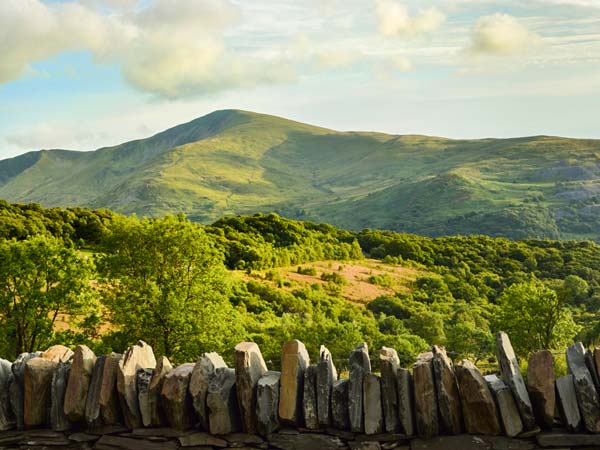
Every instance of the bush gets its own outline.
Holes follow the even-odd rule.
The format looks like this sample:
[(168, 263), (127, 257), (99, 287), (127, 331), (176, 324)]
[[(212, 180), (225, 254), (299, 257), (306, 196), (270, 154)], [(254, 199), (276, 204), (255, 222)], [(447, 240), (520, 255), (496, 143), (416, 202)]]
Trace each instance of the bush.
[(388, 274), (381, 274), (377, 275), (372, 275), (368, 278), (369, 283), (380, 286), (389, 288), (393, 286), (394, 281), (392, 277)]
[(336, 272), (323, 272), (321, 275), (321, 280), (328, 282), (331, 282), (337, 285), (342, 286), (347, 284), (347, 281), (345, 277), (344, 277), (340, 274)]
[(315, 268), (310, 266), (306, 267), (298, 266), (297, 271), (298, 274), (312, 276), (316, 276), (317, 274), (316, 270)]

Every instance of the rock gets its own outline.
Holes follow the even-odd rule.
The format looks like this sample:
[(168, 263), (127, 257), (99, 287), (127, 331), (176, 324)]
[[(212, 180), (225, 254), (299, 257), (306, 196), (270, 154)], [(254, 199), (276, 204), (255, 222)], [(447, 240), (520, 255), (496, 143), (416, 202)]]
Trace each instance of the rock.
[(15, 418), (10, 403), (10, 385), (12, 382), (13, 377), (11, 369), (12, 364), (8, 361), (0, 358), (0, 431), (5, 431), (10, 430), (16, 426)]
[(195, 364), (190, 363), (181, 365), (167, 373), (164, 380), (161, 392), (161, 399), (167, 421), (171, 427), (180, 430), (185, 430), (192, 427), (195, 423), (192, 402), (189, 392), (189, 384), (194, 365)]
[(544, 350), (530, 354), (527, 371), (527, 386), (533, 410), (534, 416), (539, 426), (546, 429), (551, 429), (554, 422), (555, 400), (555, 387), (554, 360), (551, 351)]
[(37, 357), (29, 360), (25, 363), (24, 380), (24, 424), (26, 428), (34, 427), (48, 424), (49, 420), (50, 398), (52, 377), (57, 366), (57, 363), (41, 357)]
[(419, 355), (413, 367), (414, 399), (416, 426), (416, 430), (419, 436), (428, 439), (440, 433), (439, 432), (438, 407), (433, 368), (433, 355), (430, 351)]
[(25, 366), (26, 362), (33, 358), (37, 357), (42, 354), (38, 352), (32, 353), (21, 353), (11, 365), (11, 369), (13, 377), (9, 387), (9, 393), (11, 406), (16, 423), (18, 429), (24, 429), (24, 388)]
[(84, 421), (85, 417), (86, 401), (96, 359), (95, 353), (85, 345), (78, 345), (75, 350), (67, 384), (64, 402), (64, 411), (70, 422), (74, 423)]
[(350, 369), (348, 392), (348, 398), (350, 429), (354, 432), (364, 432), (363, 401), (363, 379), (365, 375), (371, 373), (371, 365), (369, 356), (367, 343), (362, 343), (351, 352), (349, 357)]
[(332, 386), (331, 405), (332, 425), (340, 430), (348, 430), (350, 427), (349, 419), (348, 396), (349, 379), (342, 379), (334, 382)]
[(105, 357), (103, 369), (101, 375), (101, 385), (98, 400), (102, 420), (105, 425), (115, 425), (121, 422), (122, 416), (118, 398), (117, 385), (117, 373), (119, 362), (122, 358), (122, 354), (112, 353)]
[(143, 341), (138, 341), (138, 343), (129, 347), (123, 357), (119, 362), (117, 370), (117, 389), (124, 420), (127, 427), (132, 428), (138, 428), (142, 426), (142, 421), (138, 403), (137, 386), (137, 370), (141, 368), (149, 368), (154, 369), (156, 365), (156, 361), (151, 347)]
[(149, 389), (150, 382), (154, 371), (154, 369), (142, 368), (137, 371), (137, 380), (138, 402), (143, 425), (146, 426), (150, 426), (152, 419), (152, 413)]
[(216, 369), (220, 367), (226, 368), (227, 365), (221, 356), (213, 352), (203, 354), (196, 363), (192, 373), (189, 388), (192, 399), (194, 409), (201, 425), (205, 430), (209, 430), (209, 416), (206, 403), (206, 399), (208, 392), (208, 387), (215, 374)]
[(508, 335), (503, 332), (498, 332), (496, 339), (498, 357), (501, 373), (501, 378), (513, 393), (523, 424), (524, 430), (530, 430), (535, 428), (535, 420), (531, 403), (524, 380), (521, 374), (520, 367), (518, 362)]
[(497, 448), (488, 440), (489, 438), (481, 436), (460, 435), (458, 436), (440, 436), (428, 441), (417, 439), (411, 442), (411, 450), (529, 450), (534, 447), (519, 449), (504, 448), (506, 447)]
[(73, 351), (67, 347), (62, 345), (55, 345), (50, 347), (45, 351), (41, 355), (41, 357), (52, 361), (57, 363), (70, 361), (74, 355)]
[(305, 371), (305, 378), (303, 388), (303, 398), (302, 402), (304, 422), (307, 429), (314, 430), (319, 428), (317, 412), (317, 393), (316, 389), (317, 377), (317, 365), (309, 365)]
[(574, 434), (558, 432), (552, 433), (548, 432), (537, 434), (536, 438), (539, 445), (543, 447), (566, 447), (570, 448), (577, 447), (589, 447), (594, 446), (596, 449), (600, 444), (600, 435), (586, 434)]
[(102, 425), (102, 420), (99, 401), (101, 386), (102, 388), (102, 377), (107, 356), (99, 356), (96, 360), (92, 373), (87, 396), (85, 408), (85, 421), (89, 427), (93, 427)]
[(584, 426), (587, 431), (593, 433), (600, 433), (600, 407), (599, 398), (591, 375), (585, 363), (585, 350), (582, 343), (578, 343), (568, 347), (566, 354), (569, 373), (573, 375), (574, 384), (580, 410)]
[(433, 358), (432, 362), (434, 371), (434, 377), (438, 402), (440, 423), (442, 428), (449, 434), (460, 434), (462, 430), (461, 405), (456, 378), (452, 361), (448, 358), (445, 349), (434, 345), (433, 350)]
[(255, 416), (256, 404), (256, 386), (259, 380), (268, 370), (259, 348), (257, 344), (249, 342), (242, 342), (236, 346), (234, 355), (236, 378), (236, 388), (239, 407), (243, 428), (246, 433), (257, 433), (257, 425)]
[(228, 446), (228, 442), (223, 439), (209, 435), (211, 434), (197, 432), (192, 434), (187, 435), (178, 437), (179, 442), (182, 447), (196, 447), (200, 446), (219, 447), (223, 448)]
[(558, 378), (556, 381), (556, 390), (558, 407), (561, 417), (563, 426), (573, 432), (579, 431), (581, 427), (581, 417), (576, 395), (573, 375), (569, 375)]
[(408, 369), (400, 368), (398, 370), (397, 382), (398, 402), (398, 417), (401, 428), (405, 435), (412, 436), (415, 434), (414, 408), (414, 394), (413, 377), (411, 373)]
[(283, 450), (336, 450), (346, 447), (338, 437), (321, 434), (312, 433), (310, 434), (286, 434), (276, 433), (269, 436), (269, 442), (270, 446)]
[(585, 363), (587, 367), (590, 372), (593, 381), (597, 391), (600, 392), (600, 380), (598, 372), (595, 363), (594, 356), (593, 352), (588, 349), (585, 354)]
[(261, 434), (265, 435), (273, 433), (279, 426), (279, 401), (281, 372), (269, 371), (259, 379), (257, 386), (257, 399), (256, 410), (258, 430)]
[(215, 435), (233, 433), (241, 430), (241, 421), (238, 406), (238, 402), (236, 388), (236, 377), (235, 370), (224, 367), (219, 367), (215, 371), (208, 388), (207, 397), (207, 406), (210, 432)]
[(285, 343), (282, 350), (281, 365), (281, 387), (279, 403), (279, 419), (284, 423), (297, 426), (301, 425), (302, 411), (302, 401), (305, 371), (309, 363), (309, 355), (303, 343), (297, 340), (292, 340)]
[(598, 376), (600, 382), (600, 349), (595, 347), (592, 353), (595, 370)]
[(373, 374), (366, 374), (363, 379), (364, 416), (364, 426), (365, 434), (372, 435), (382, 433), (384, 423), (382, 405), (380, 378)]
[(333, 362), (332, 356), (328, 349), (322, 345), (319, 354), (319, 361), (317, 364), (317, 413), (319, 426), (327, 426), (332, 423), (331, 410), (331, 395), (332, 387), (338, 376), (336, 368)]
[(96, 443), (93, 448), (96, 450), (177, 450), (179, 447), (175, 441), (152, 442), (136, 438), (108, 435), (103, 435)]
[(167, 357), (163, 356), (159, 360), (153, 372), (148, 389), (148, 408), (150, 412), (150, 419), (149, 423), (143, 422), (144, 426), (151, 427), (155, 427), (162, 426), (166, 421), (161, 405), (160, 395), (166, 374), (172, 370), (173, 368)]
[(50, 420), (51, 427), (53, 431), (66, 431), (70, 429), (71, 425), (64, 411), (64, 403), (69, 375), (71, 367), (71, 361), (67, 362), (59, 362), (54, 373), (53, 374), (51, 384), (51, 397)]
[(381, 383), (381, 393), (385, 430), (390, 433), (399, 432), (399, 425), (398, 412), (399, 408), (398, 401), (398, 391), (397, 380), (400, 363), (396, 350), (387, 347), (383, 347), (380, 351)]
[(489, 375), (484, 377), (493, 396), (498, 410), (504, 432), (509, 437), (514, 437), (523, 432), (523, 424), (511, 390), (506, 384), (495, 375)]
[(459, 387), (463, 409), (463, 414), (466, 430), (470, 434), (497, 435), (501, 433), (500, 423), (495, 403), (492, 395), (485, 380), (475, 365), (471, 361), (464, 360), (456, 368), (456, 374), (458, 379)]

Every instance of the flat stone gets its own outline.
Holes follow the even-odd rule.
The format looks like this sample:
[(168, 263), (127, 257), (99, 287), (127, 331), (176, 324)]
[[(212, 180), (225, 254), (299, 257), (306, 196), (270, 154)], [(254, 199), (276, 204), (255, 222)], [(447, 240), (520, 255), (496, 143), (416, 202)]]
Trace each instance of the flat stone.
[(340, 430), (348, 430), (350, 427), (349, 419), (348, 396), (349, 379), (341, 379), (334, 382), (332, 386), (331, 406), (332, 422), (333, 426)]
[(554, 423), (555, 399), (555, 387), (554, 360), (551, 351), (544, 350), (530, 354), (527, 371), (527, 386), (533, 410), (534, 416), (539, 426), (546, 429), (551, 429)]
[(398, 400), (398, 417), (402, 431), (408, 436), (414, 436), (415, 432), (414, 409), (414, 394), (413, 375), (408, 369), (400, 368), (398, 370), (397, 382)]
[(147, 427), (152, 421), (152, 409), (150, 397), (149, 388), (154, 369), (142, 368), (137, 371), (137, 381), (138, 401), (142, 423)]
[(192, 363), (187, 363), (179, 366), (168, 373), (165, 377), (161, 393), (161, 398), (167, 420), (171, 427), (180, 430), (185, 430), (192, 427), (195, 422), (191, 397), (189, 394), (189, 384), (192, 372), (195, 365)]
[(104, 435), (98, 440), (94, 446), (94, 450), (177, 450), (179, 446), (174, 441), (158, 442), (152, 442), (144, 439), (123, 437), (110, 435)]
[(575, 391), (574, 378), (572, 374), (558, 378), (556, 381), (556, 388), (558, 408), (560, 413), (563, 426), (570, 431), (575, 432), (580, 430), (582, 423), (579, 407), (577, 401), (577, 395)]
[(569, 447), (600, 446), (600, 435), (588, 434), (576, 434), (556, 432), (545, 432), (537, 435), (536, 439), (539, 445), (543, 447)]
[(201, 446), (221, 447), (221, 448), (229, 446), (226, 440), (216, 437), (206, 433), (201, 433), (199, 432), (179, 437), (178, 440), (182, 447)]
[(107, 356), (98, 356), (96, 359), (92, 373), (87, 396), (85, 408), (85, 420), (88, 426), (92, 427), (102, 425), (102, 420), (99, 399), (101, 387), (102, 387), (102, 376)]
[(42, 354), (38, 352), (32, 353), (23, 353), (18, 356), (11, 366), (13, 377), (9, 387), (9, 393), (11, 406), (16, 423), (18, 429), (24, 429), (25, 426), (24, 421), (24, 388), (25, 366), (26, 362), (33, 358), (38, 357)]
[(348, 392), (348, 400), (350, 427), (351, 431), (360, 433), (364, 432), (363, 395), (363, 379), (365, 375), (371, 373), (371, 365), (369, 356), (367, 343), (360, 343), (350, 354), (349, 360), (350, 370)]
[(463, 409), (463, 414), (466, 431), (470, 434), (497, 435), (501, 433), (501, 427), (495, 403), (492, 395), (485, 380), (475, 365), (471, 361), (463, 360), (460, 364), (456, 366), (456, 372), (458, 380)]
[(68, 438), (70, 441), (79, 442), (93, 442), (99, 439), (97, 435), (90, 434), (83, 432), (78, 432), (69, 435)]
[(524, 429), (529, 430), (535, 428), (535, 420), (529, 395), (527, 391), (513, 347), (507, 334), (503, 332), (498, 332), (496, 339), (498, 358), (502, 376), (502, 380), (507, 384), (512, 391), (522, 419)]
[(236, 345), (234, 355), (237, 395), (242, 423), (244, 431), (248, 433), (257, 433), (257, 423), (255, 415), (256, 405), (256, 388), (258, 381), (268, 370), (259, 348), (257, 344), (249, 342), (243, 342)]
[(11, 369), (12, 364), (8, 361), (0, 358), (0, 431), (5, 431), (13, 429), (16, 424), (15, 418), (10, 403), (10, 393), (9, 389), (12, 382), (13, 377)]
[(381, 450), (381, 446), (379, 442), (375, 442), (355, 441), (351, 441), (347, 443), (349, 444), (348, 445), (351, 450)]
[(62, 362), (67, 362), (71, 360), (75, 353), (69, 348), (65, 346), (61, 345), (55, 345), (50, 347), (46, 351), (42, 352), (41, 357), (52, 361), (57, 363)]
[(209, 428), (211, 433), (216, 435), (221, 434), (228, 434), (241, 430), (241, 421), (239, 413), (236, 386), (236, 377), (235, 370), (224, 367), (219, 367), (215, 371), (208, 388), (207, 399), (207, 406), (209, 417)]
[(308, 353), (303, 343), (298, 340), (292, 340), (285, 343), (282, 350), (281, 363), (281, 388), (279, 402), (279, 417), (282, 423), (298, 426), (301, 425), (302, 411), (302, 398), (304, 390), (304, 377), (306, 369), (310, 363)]
[(318, 422), (320, 426), (327, 426), (332, 423), (331, 410), (331, 395), (333, 383), (337, 380), (338, 374), (331, 354), (325, 346), (321, 345), (319, 355), (319, 360), (317, 364), (317, 410)]
[(364, 426), (365, 434), (372, 435), (382, 433), (384, 429), (383, 427), (384, 423), (382, 406), (380, 377), (373, 374), (366, 374), (363, 379), (364, 414)]
[(142, 417), (143, 425), (147, 427), (160, 427), (166, 423), (166, 419), (162, 410), (160, 395), (166, 374), (170, 372), (173, 368), (167, 357), (163, 356), (158, 361), (152, 375), (148, 389), (148, 408), (150, 412), (149, 421), (145, 421)]
[(70, 422), (75, 423), (84, 421), (85, 417), (86, 401), (96, 359), (94, 352), (85, 345), (78, 345), (75, 350), (67, 384), (64, 402), (64, 411)]
[(319, 428), (317, 412), (317, 393), (316, 389), (317, 377), (317, 365), (309, 365), (305, 371), (305, 379), (303, 385), (303, 402), (302, 400), (304, 421), (306, 428), (310, 430), (315, 430)]
[(438, 405), (434, 377), (432, 360), (434, 355), (430, 352), (426, 352), (418, 356), (417, 360), (413, 366), (414, 399), (416, 430), (419, 436), (428, 439), (439, 434)]
[(314, 433), (308, 434), (286, 434), (276, 433), (269, 436), (269, 444), (273, 447), (283, 450), (337, 450), (346, 446), (344, 444), (338, 437)]
[(209, 416), (207, 408), (206, 399), (210, 382), (214, 378), (216, 369), (220, 367), (226, 368), (227, 365), (221, 356), (213, 352), (203, 354), (196, 363), (192, 373), (189, 389), (192, 398), (193, 406), (200, 424), (205, 430), (209, 430)]
[(49, 423), (49, 415), (51, 395), (51, 387), (52, 377), (57, 366), (57, 363), (41, 357), (37, 357), (29, 360), (25, 363), (24, 382), (24, 425), (28, 428), (45, 425)]
[(156, 428), (138, 428), (131, 430), (130, 435), (148, 438), (154, 437), (158, 437), (166, 439), (171, 438), (176, 438), (194, 433), (194, 430), (179, 430), (168, 427), (160, 427)]
[(391, 442), (402, 443), (408, 441), (408, 437), (406, 435), (399, 433), (384, 433), (378, 434), (374, 434), (370, 435), (366, 434), (357, 434), (354, 438), (358, 441), (370, 441), (387, 442)]
[(50, 422), (52, 430), (57, 431), (65, 431), (70, 429), (71, 425), (64, 411), (64, 398), (65, 398), (69, 374), (71, 367), (71, 361), (67, 362), (59, 362), (54, 373), (53, 374), (51, 384), (51, 397)]
[(435, 437), (430, 440), (416, 439), (411, 442), (411, 450), (493, 450), (493, 447), (491, 443), (478, 436), (462, 435), (456, 436), (443, 436)]
[(105, 425), (116, 425), (122, 421), (122, 416), (117, 389), (117, 373), (119, 365), (119, 361), (122, 359), (122, 355), (114, 352), (106, 356), (101, 377), (101, 385), (98, 400), (102, 420)]
[(117, 370), (117, 389), (124, 420), (126, 425), (130, 428), (138, 428), (143, 425), (138, 403), (137, 382), (137, 371), (141, 368), (149, 368), (154, 369), (156, 365), (155, 357), (151, 347), (143, 341), (139, 341), (134, 345), (130, 346), (122, 358), (119, 362)]
[(600, 406), (598, 394), (589, 371), (585, 363), (585, 349), (582, 343), (578, 343), (568, 347), (566, 353), (568, 369), (573, 378), (580, 411), (585, 429), (590, 433), (600, 433)]
[(263, 439), (259, 436), (245, 433), (233, 433), (225, 435), (221, 437), (226, 440), (232, 444), (253, 444), (257, 445), (265, 443)]
[(488, 375), (484, 377), (493, 396), (497, 407), (502, 424), (503, 432), (509, 437), (514, 437), (523, 432), (523, 424), (511, 390), (506, 384), (495, 375)]
[(396, 350), (386, 347), (382, 347), (379, 354), (381, 375), (381, 393), (385, 430), (390, 433), (399, 432), (400, 426), (398, 415), (399, 408), (398, 401), (398, 389), (397, 385), (398, 371), (400, 367), (400, 362)]
[(444, 347), (433, 346), (433, 361), (432, 359), (439, 411), (439, 418), (442, 429), (449, 434), (460, 434), (462, 430), (461, 409), (461, 405), (456, 378), (452, 361), (448, 358)]
[(279, 401), (281, 372), (269, 371), (259, 379), (257, 386), (257, 401), (256, 410), (258, 430), (261, 434), (266, 435), (274, 432), (279, 426)]

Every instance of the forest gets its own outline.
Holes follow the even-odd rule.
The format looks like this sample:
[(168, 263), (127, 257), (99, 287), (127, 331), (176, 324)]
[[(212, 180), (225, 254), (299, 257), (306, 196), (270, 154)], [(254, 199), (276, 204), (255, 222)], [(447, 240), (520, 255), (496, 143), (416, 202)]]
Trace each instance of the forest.
[[(507, 332), (521, 357), (541, 348), (560, 349), (577, 338), (590, 345), (600, 341), (600, 246), (592, 241), (512, 240), (477, 235), (430, 238), (410, 234), (366, 229), (355, 233), (324, 224), (289, 220), (274, 214), (227, 217), (205, 227), (181, 215), (150, 219), (122, 215), (106, 210), (43, 208), (37, 204), (11, 204), (0, 200), (0, 357), (14, 359), (19, 353), (45, 348), (54, 343), (69, 345), (85, 343), (98, 353), (120, 352), (140, 338), (151, 344), (157, 355), (166, 355), (176, 362), (191, 361), (204, 351), (216, 351), (229, 358), (236, 343), (246, 339), (258, 343), (266, 360), (276, 368), (282, 342), (292, 338), (303, 340), (311, 355), (317, 355), (320, 344), (327, 343), (337, 365), (343, 369), (349, 351), (364, 340), (371, 348), (394, 347), (406, 366), (431, 344), (445, 345), (453, 359), (468, 357), (478, 361), (494, 358), (493, 334), (501, 330)], [(344, 276), (330, 273), (325, 282), (281, 288), (261, 281), (262, 276), (242, 277), (282, 266), (299, 266), (314, 261), (357, 261), (368, 256), (388, 264), (416, 268), (420, 274), (407, 290), (377, 297), (363, 306), (350, 303), (338, 293)], [(370, 283), (387, 284), (385, 276), (372, 276)]]

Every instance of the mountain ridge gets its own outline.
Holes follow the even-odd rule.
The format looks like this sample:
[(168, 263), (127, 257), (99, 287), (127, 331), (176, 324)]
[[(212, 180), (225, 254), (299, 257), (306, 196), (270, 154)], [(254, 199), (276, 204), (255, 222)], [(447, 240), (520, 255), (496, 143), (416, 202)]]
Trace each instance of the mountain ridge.
[(600, 239), (600, 140), (563, 138), (546, 135), (514, 138), (458, 139), (418, 135), (397, 135), (374, 132), (338, 131), (274, 116), (239, 110), (219, 110), (144, 138), (92, 151), (43, 150), (0, 161), (0, 197), (13, 202), (38, 202), (46, 206), (75, 206), (108, 207), (119, 212), (153, 216), (183, 211), (196, 221), (210, 222), (224, 215), (275, 212), (292, 218), (322, 221), (349, 228), (376, 227), (432, 235), (478, 233), (516, 238), (532, 237)]

